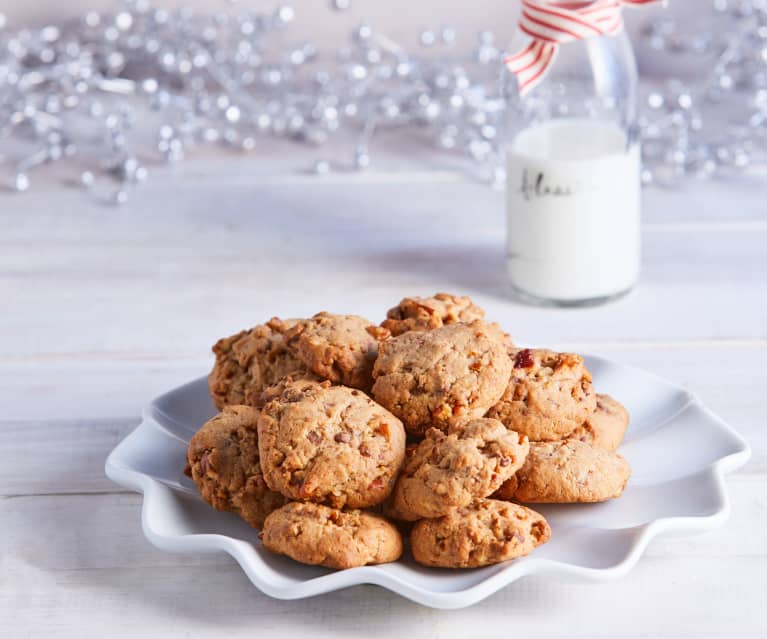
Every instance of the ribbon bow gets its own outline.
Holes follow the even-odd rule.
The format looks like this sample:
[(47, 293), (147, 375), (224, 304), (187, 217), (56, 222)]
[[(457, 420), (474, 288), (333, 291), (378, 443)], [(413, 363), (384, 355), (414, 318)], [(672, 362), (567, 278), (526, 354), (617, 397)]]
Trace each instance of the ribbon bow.
[(530, 44), (520, 51), (505, 58), (504, 62), (517, 79), (520, 95), (524, 95), (535, 87), (543, 78), (555, 59), (561, 44), (594, 36), (619, 34), (623, 27), (621, 9), (623, 5), (636, 6), (647, 4), (657, 0), (599, 0), (588, 2), (572, 2), (554, 3), (543, 0), (522, 0), (522, 11), (519, 21), (519, 28), (533, 39)]

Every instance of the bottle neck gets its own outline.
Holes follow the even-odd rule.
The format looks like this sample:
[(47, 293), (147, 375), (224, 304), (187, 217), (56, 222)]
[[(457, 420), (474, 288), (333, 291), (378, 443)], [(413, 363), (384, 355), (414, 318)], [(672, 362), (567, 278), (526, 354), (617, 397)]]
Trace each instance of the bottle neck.
[[(508, 115), (507, 122), (508, 136), (530, 126), (564, 118), (592, 120), (596, 122), (612, 124), (625, 132), (628, 143), (633, 143), (637, 139), (638, 80), (636, 64), (631, 44), (624, 31), (614, 35), (596, 36), (560, 45), (556, 60), (548, 69), (542, 81), (523, 96), (519, 94), (517, 79), (505, 66), (502, 75), (502, 91), (506, 100)], [(520, 51), (531, 42), (531, 37), (519, 30), (509, 46), (509, 51)]]

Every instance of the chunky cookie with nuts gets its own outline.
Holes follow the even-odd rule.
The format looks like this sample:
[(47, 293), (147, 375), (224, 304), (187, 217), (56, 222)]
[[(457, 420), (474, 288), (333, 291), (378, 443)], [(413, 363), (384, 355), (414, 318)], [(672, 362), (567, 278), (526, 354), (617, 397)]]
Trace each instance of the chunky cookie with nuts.
[(353, 315), (337, 315), (321, 312), (308, 319), (296, 321), (285, 334), (285, 341), (294, 354), (311, 372), (337, 383), (368, 391), (372, 384), (372, 375), (373, 365), (378, 353), (379, 340), (389, 337), (389, 331), (374, 325), (364, 318)]
[(491, 499), (482, 499), (467, 507), (457, 509), (438, 519), (425, 519), (416, 523), (410, 537), (413, 556), (417, 562), (426, 566), (453, 568), (471, 568), (489, 565), (524, 556), (550, 539), (551, 531), (549, 525), (539, 513), (520, 505)]
[(375, 381), (373, 389), (374, 398), (403, 421), (409, 433), (420, 436), (432, 425), (445, 431), (452, 422), (481, 416), (501, 398), (508, 383), (511, 366), (506, 344), (497, 330), (481, 321), (476, 321), (470, 324), (455, 323), (424, 332), (410, 331), (381, 343), (373, 374)]
[(284, 504), (286, 500), (280, 493), (270, 490), (265, 483), (261, 469), (258, 445), (257, 424), (260, 412), (250, 406), (226, 406), (222, 412), (204, 424), (190, 441), (187, 454), (188, 472), (204, 500), (216, 509), (236, 513), (252, 526), (260, 528), (269, 513)]
[(260, 535), (265, 548), (275, 553), (286, 555), (301, 563), (324, 566), (330, 568), (343, 569), (372, 564), (378, 564), (396, 561), (401, 556), (403, 549), (402, 537), (396, 528), (382, 517), (357, 510), (343, 511), (318, 504), (292, 502), (269, 514)]
[(593, 446), (577, 440), (568, 439), (554, 442), (531, 442), (528, 457), (520, 470), (500, 488), (493, 497), (531, 503), (585, 503), (606, 501), (621, 496), (631, 474), (631, 469), (627, 461), (619, 454)]
[(486, 497), (494, 492), (520, 468), (527, 454), (529, 446), (527, 438), (507, 429), (500, 421), (489, 419), (476, 419), (450, 428), (448, 435), (436, 429), (428, 429), (426, 436), (406, 462), (395, 487), (392, 508), (398, 519), (409, 520), (438, 517), (446, 514), (453, 509), (467, 506), (478, 498)]
[(387, 319), (380, 325), (389, 330), (393, 336), (397, 336), (409, 331), (424, 331), (459, 322), (466, 323), (483, 319), (485, 314), (484, 310), (474, 304), (469, 297), (456, 296), (445, 293), (437, 293), (429, 298), (407, 297), (401, 300), (399, 304), (387, 311)]
[(548, 441), (561, 439), (583, 424), (596, 408), (596, 395), (593, 389), (591, 375), (585, 366), (581, 356), (569, 353), (560, 353), (543, 349), (522, 349), (515, 352), (513, 367), (508, 385), (499, 401), (488, 412), (486, 416), (498, 419), (509, 428), (528, 436), (531, 441)]
[(599, 448), (611, 451), (615, 451), (623, 440), (630, 420), (628, 411), (622, 404), (607, 394), (597, 394), (596, 409), (586, 420), (583, 425), (577, 428), (566, 437), (570, 439), (575, 439)]
[(288, 374), (304, 371), (305, 367), (302, 363), (285, 345), (283, 334), (298, 320), (281, 320), (274, 318), (267, 323), (219, 340), (213, 347), (216, 360), (208, 379), (210, 394), (218, 410), (228, 405), (249, 405), (257, 407), (261, 405), (261, 393), (269, 386)]
[(334, 507), (364, 508), (383, 502), (390, 493), (404, 457), (406, 435), (401, 421), (359, 390), (307, 380), (299, 380), (285, 383), (281, 394), (264, 405), (258, 424), (259, 445), (264, 476), (268, 486), (292, 499), (324, 503)]

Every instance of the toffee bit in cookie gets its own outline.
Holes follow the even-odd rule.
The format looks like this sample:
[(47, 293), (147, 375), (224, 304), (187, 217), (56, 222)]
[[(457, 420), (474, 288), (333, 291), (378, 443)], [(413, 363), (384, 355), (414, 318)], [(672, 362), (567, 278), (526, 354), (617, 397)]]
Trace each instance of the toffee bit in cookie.
[(306, 437), (312, 444), (319, 445), (323, 438), (317, 431), (312, 430), (307, 433)]

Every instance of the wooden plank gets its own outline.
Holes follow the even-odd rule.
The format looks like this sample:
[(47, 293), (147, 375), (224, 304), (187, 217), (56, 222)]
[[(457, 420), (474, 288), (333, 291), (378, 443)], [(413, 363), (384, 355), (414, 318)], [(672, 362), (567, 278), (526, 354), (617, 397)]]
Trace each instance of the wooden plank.
[[(537, 343), (576, 341), (594, 344), (625, 340), (655, 342), (713, 339), (767, 339), (767, 230), (732, 230), (646, 231), (642, 283), (632, 295), (609, 305), (575, 311), (528, 307), (510, 300), (505, 290), (502, 225), (490, 224), (478, 234), (469, 227), (485, 228), (469, 215), (458, 223), (440, 222), (437, 207), (430, 213), (402, 221), (389, 216), (382, 203), (364, 202), (363, 208), (383, 207), (375, 214), (356, 220), (354, 211), (319, 203), (315, 211), (300, 210), (268, 223), (261, 214), (243, 220), (243, 200), (222, 201), (203, 201), (206, 211), (188, 212), (187, 220), (133, 212), (110, 232), (86, 233), (80, 240), (69, 239), (66, 224), (60, 223), (61, 239), (55, 233), (34, 235), (35, 240), (9, 240), (0, 247), (0, 298), (14, 301), (0, 315), (0, 334), (14, 337), (0, 341), (0, 359), (95, 353), (200, 357), (214, 339), (275, 315), (300, 316), (323, 310), (360, 313), (378, 321), (402, 296), (446, 290), (470, 294), (519, 339)], [(219, 204), (215, 218), (208, 212)]]
[(120, 568), (115, 569), (41, 573), (29, 568), (21, 583), (15, 572), (16, 589), (0, 591), (0, 630), (6, 637), (81, 637), (107, 634), (114, 639), (154, 638), (171, 639), (224, 633), (233, 638), (308, 636), (315, 638), (364, 637), (389, 637), (403, 634), (416, 638), (464, 638), (480, 632), (490, 639), (508, 638), (511, 626), (519, 636), (627, 639), (631, 637), (675, 639), (722, 637), (729, 639), (762, 639), (766, 628), (759, 610), (767, 596), (763, 575), (767, 565), (764, 558), (689, 562), (681, 560), (645, 560), (625, 579), (607, 584), (550, 581), (542, 577), (524, 579), (470, 608), (449, 613), (422, 608), (380, 588), (361, 586), (311, 599), (293, 602), (270, 599), (254, 590), (237, 566)]
[[(279, 216), (295, 216), (301, 210), (333, 217), (346, 212), (354, 219), (377, 218), (385, 210), (387, 221), (433, 220), (454, 225), (469, 222), (468, 228), (478, 236), (499, 228), (504, 222), (504, 192), (472, 179), (471, 165), (430, 152), (411, 138), (403, 138), (382, 153), (384, 160), (375, 170), (358, 173), (343, 172), (318, 177), (301, 169), (305, 166), (294, 154), (284, 153), (295, 148), (292, 144), (268, 141), (272, 157), (268, 163), (258, 159), (243, 163), (239, 157), (225, 154), (209, 156), (179, 166), (159, 167), (148, 184), (133, 192), (130, 203), (118, 209), (87, 198), (79, 189), (67, 188), (53, 180), (37, 179), (34, 189), (20, 196), (1, 195), (0, 222), (10, 222), (2, 240), (31, 240), (30, 231), (43, 240), (51, 235), (78, 240), (98, 235), (108, 238), (123, 232), (127, 239), (141, 232), (151, 237), (151, 228), (183, 220), (247, 224), (263, 214), (275, 214), (272, 222), (279, 223)], [(715, 225), (727, 228), (767, 225), (767, 215), (763, 206), (763, 178), (740, 175), (724, 184), (718, 181), (685, 183), (674, 189), (651, 188), (643, 191), (643, 224), (648, 228)], [(439, 225), (428, 230), (440, 232)], [(195, 226), (186, 229), (194, 234)]]
[[(155, 396), (207, 372), (210, 360), (150, 361), (125, 360), (121, 362), (56, 362), (34, 365), (0, 364), (0, 404), (7, 408), (0, 425), (0, 446), (6, 453), (0, 472), (0, 494), (31, 494), (57, 492), (103, 492), (117, 489), (103, 474), (103, 463), (108, 453), (138, 422), (143, 407)], [(767, 347), (749, 344), (693, 345), (657, 348), (602, 347), (599, 353), (616, 361), (646, 369), (689, 389), (740, 432), (752, 444), (753, 460), (740, 472), (750, 474), (767, 473), (767, 433), (762, 415), (762, 395), (766, 377), (761, 363), (767, 356)], [(580, 344), (557, 344), (564, 349), (582, 349)]]
[(138, 418), (124, 419), (92, 420), (64, 420), (48, 422), (46, 428), (40, 428), (38, 422), (3, 422), (0, 426), (0, 437), (3, 441), (3, 448), (13, 460), (8, 468), (0, 470), (0, 495), (10, 495), (117, 492), (123, 490), (108, 480), (104, 473), (104, 463), (107, 455), (126, 435), (138, 425)]
[(473, 608), (448, 614), (421, 608), (375, 587), (359, 587), (308, 600), (289, 602), (273, 601), (254, 590), (238, 567), (224, 556), (173, 555), (154, 549), (144, 540), (139, 527), (139, 496), (111, 495), (28, 497), (0, 500), (2, 571), (0, 575), (0, 636), (57, 636), (75, 627), (82, 637), (108, 630), (111, 637), (146, 636), (181, 637), (226, 629), (227, 636), (252, 636), (256, 627), (260, 636), (285, 636), (288, 627), (320, 637), (344, 634), (382, 636), (405, 630), (414, 637), (464, 637), (480, 626), (488, 636), (508, 636), (509, 623), (520, 633), (543, 637), (561, 636), (566, 626), (568, 637), (700, 637), (704, 636), (755, 637), (766, 627), (754, 613), (767, 597), (767, 546), (762, 532), (767, 522), (764, 479), (732, 478), (733, 517), (726, 526), (710, 534), (679, 540), (656, 540), (628, 577), (604, 585), (539, 577), (522, 580)]
[[(0, 498), (0, 513), (3, 523), (4, 548), (12, 557), (27, 559), (44, 570), (76, 570), (80, 569), (210, 564), (219, 565), (226, 563), (212, 555), (197, 555), (167, 553), (154, 548), (145, 540), (141, 531), (141, 495), (132, 493), (110, 494), (36, 495)], [(763, 533), (767, 524), (767, 477), (763, 475), (732, 475), (727, 481), (732, 504), (731, 519), (721, 528), (707, 534), (677, 539), (657, 539), (648, 550), (648, 556), (657, 557), (695, 558), (758, 557), (767, 553), (767, 539)], [(57, 531), (56, 540), (31, 534), (42, 527)], [(96, 534), (114, 542), (99, 546), (96, 542)]]

